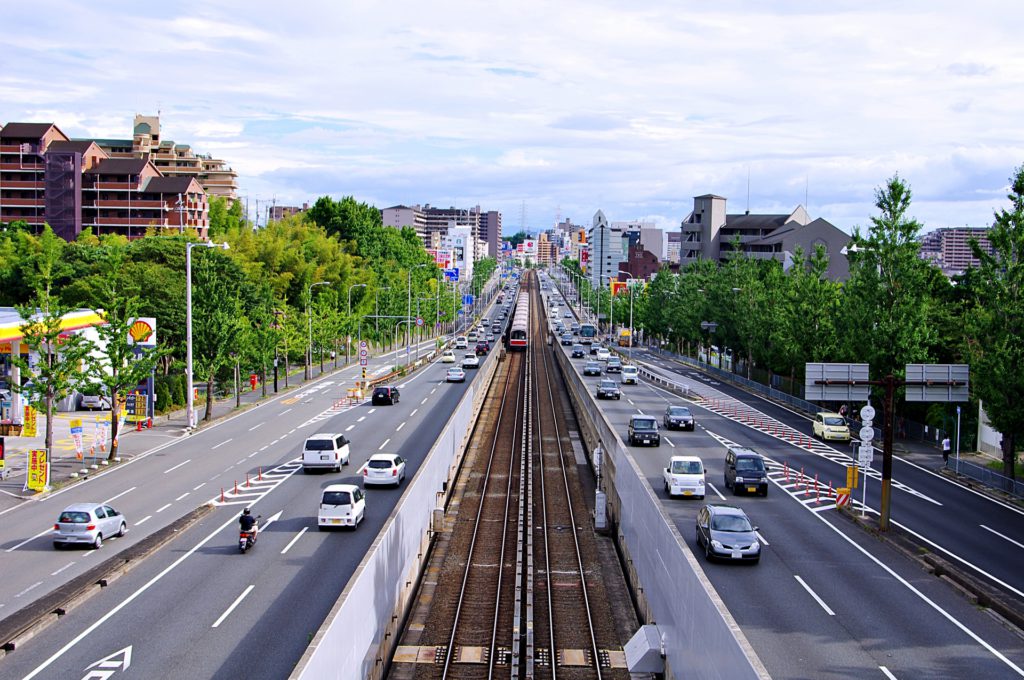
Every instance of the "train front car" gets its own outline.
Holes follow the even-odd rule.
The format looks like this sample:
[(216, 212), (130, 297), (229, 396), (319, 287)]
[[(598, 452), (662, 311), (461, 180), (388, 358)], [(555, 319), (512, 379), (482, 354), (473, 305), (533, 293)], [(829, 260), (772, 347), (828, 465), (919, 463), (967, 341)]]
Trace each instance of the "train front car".
[(510, 351), (525, 351), (528, 346), (529, 322), (529, 293), (524, 289), (518, 297), (511, 325), (510, 325), (508, 346)]

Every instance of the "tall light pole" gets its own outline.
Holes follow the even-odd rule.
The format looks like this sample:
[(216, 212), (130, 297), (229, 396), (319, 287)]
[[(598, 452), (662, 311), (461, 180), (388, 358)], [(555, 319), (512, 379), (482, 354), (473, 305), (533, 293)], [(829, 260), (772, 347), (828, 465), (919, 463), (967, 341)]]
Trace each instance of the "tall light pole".
[[(347, 299), (348, 301), (348, 318), (351, 319), (351, 292), (356, 287), (367, 287), (366, 283), (361, 283), (359, 284), (352, 284), (348, 289)], [(351, 335), (349, 331), (346, 340), (346, 364), (350, 363)]]
[[(407, 320), (411, 320), (412, 312), (411, 279), (411, 274), (414, 269), (427, 266), (426, 262), (409, 267), (407, 282), (408, 293), (407, 314)], [(407, 325), (407, 346), (406, 361), (408, 366), (411, 349), (410, 345), (412, 336), (410, 325)]]
[[(630, 308), (629, 325), (630, 329), (629, 344), (629, 355), (632, 359), (632, 350), (635, 339), (635, 330), (633, 326), (633, 288), (627, 281), (627, 287), (629, 288), (630, 296)], [(622, 270), (618, 270), (618, 274), (625, 274), (632, 279), (635, 277), (630, 272)]]
[[(187, 407), (186, 414), (189, 429), (193, 429), (196, 425), (194, 402), (193, 365), (192, 326), (192, 294), (191, 271), (191, 248), (198, 246), (212, 248), (221, 248), (228, 251), (229, 246), (227, 242), (219, 244), (208, 241), (204, 242), (186, 242), (186, 267), (187, 271), (186, 290), (187, 305), (186, 312), (187, 354), (186, 360), (187, 388)], [(208, 401), (213, 396), (208, 394)]]
[(307, 291), (307, 302), (308, 338), (308, 343), (306, 356), (305, 379), (307, 380), (311, 379), (312, 367), (312, 330), (311, 307), (311, 301), (312, 289), (317, 286), (326, 285), (330, 285), (330, 282), (325, 281), (321, 281), (310, 284)]

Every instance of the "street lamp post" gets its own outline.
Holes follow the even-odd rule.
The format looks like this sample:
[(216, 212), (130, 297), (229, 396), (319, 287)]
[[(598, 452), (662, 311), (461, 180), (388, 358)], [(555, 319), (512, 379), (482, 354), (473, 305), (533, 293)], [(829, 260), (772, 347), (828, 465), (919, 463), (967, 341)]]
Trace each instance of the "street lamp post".
[[(351, 292), (356, 287), (367, 287), (366, 283), (362, 283), (358, 284), (352, 284), (348, 289), (348, 293), (347, 297), (348, 301), (348, 312), (347, 316), (350, 321), (351, 315)], [(351, 339), (349, 331), (346, 338), (346, 366), (350, 361)]]
[(311, 379), (312, 367), (312, 329), (311, 306), (311, 301), (312, 289), (317, 286), (325, 285), (329, 285), (331, 282), (321, 281), (310, 284), (307, 291), (307, 308), (308, 334), (308, 343), (306, 355), (305, 380)]
[[(187, 389), (187, 408), (186, 413), (188, 426), (191, 430), (196, 425), (194, 402), (193, 363), (192, 328), (192, 294), (191, 271), (191, 248), (198, 246), (213, 248), (221, 248), (226, 250), (230, 247), (227, 242), (219, 244), (208, 242), (186, 242), (186, 267), (187, 271), (186, 290), (187, 305), (186, 314), (187, 354), (186, 359)], [(213, 396), (208, 394), (208, 400)]]
[[(407, 320), (411, 319), (412, 311), (411, 280), (411, 276), (413, 269), (427, 266), (426, 262), (410, 267), (408, 271), (407, 284), (408, 291), (407, 312)], [(407, 325), (407, 329), (406, 333), (407, 337), (407, 343), (406, 362), (408, 366), (411, 349), (410, 345), (412, 336), (411, 327)]]

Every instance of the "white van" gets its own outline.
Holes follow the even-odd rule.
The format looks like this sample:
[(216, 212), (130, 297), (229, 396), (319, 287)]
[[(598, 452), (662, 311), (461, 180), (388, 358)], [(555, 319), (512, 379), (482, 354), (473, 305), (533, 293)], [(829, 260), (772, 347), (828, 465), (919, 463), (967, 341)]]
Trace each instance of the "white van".
[(339, 473), (343, 465), (349, 465), (350, 449), (349, 442), (343, 434), (321, 433), (309, 437), (304, 443), (302, 455), (302, 463), (303, 471), (308, 473), (311, 469), (329, 469)]
[(621, 384), (638, 384), (638, 367), (631, 365), (623, 365), (621, 369), (621, 375), (620, 380)]
[(665, 491), (670, 497), (678, 495), (700, 499), (705, 498), (705, 471), (701, 459), (695, 456), (672, 456), (667, 467), (663, 470), (664, 485)]
[(365, 497), (363, 491), (357, 486), (349, 484), (335, 484), (328, 486), (323, 490), (318, 509), (318, 529), (322, 531), (334, 527), (347, 527), (356, 528), (365, 517)]

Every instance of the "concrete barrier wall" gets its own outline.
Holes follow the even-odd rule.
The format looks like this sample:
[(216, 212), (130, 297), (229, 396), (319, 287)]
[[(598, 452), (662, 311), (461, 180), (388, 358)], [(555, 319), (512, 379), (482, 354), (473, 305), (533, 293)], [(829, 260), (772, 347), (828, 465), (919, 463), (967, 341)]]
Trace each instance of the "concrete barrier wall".
[(592, 451), (599, 444), (604, 452), (602, 468), (602, 487), (608, 496), (608, 511), (616, 532), (616, 537), (627, 562), (627, 571), (647, 623), (656, 623), (663, 636), (667, 677), (715, 680), (769, 678), (767, 672), (707, 578), (628, 449), (603, 414), (563, 352), (555, 352), (571, 395), (584, 436)]
[(386, 662), (400, 638), (400, 626), (415, 594), (418, 578), (426, 563), (431, 538), (430, 525), (434, 509), (443, 508), (447, 494), (451, 492), (455, 474), (499, 362), (489, 360), (480, 371), (481, 375), (469, 385), (464, 396), (413, 478), (409, 482), (402, 497), (290, 677), (294, 680), (377, 678), (382, 676)]

